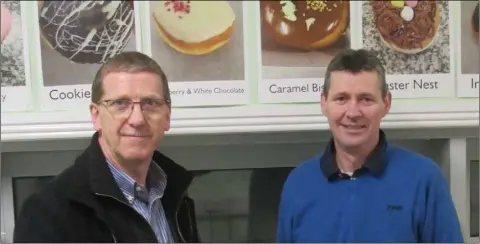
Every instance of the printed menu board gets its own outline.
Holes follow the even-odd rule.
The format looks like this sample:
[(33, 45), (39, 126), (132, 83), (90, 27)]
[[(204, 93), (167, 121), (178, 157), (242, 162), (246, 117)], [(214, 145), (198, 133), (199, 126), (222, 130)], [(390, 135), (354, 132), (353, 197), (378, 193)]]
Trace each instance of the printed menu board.
[(411, 98), (444, 97), (455, 96), (455, 79), (452, 42), (450, 32), (451, 22), (450, 3), (446, 1), (364, 1), (362, 7), (363, 47), (375, 51), (386, 69), (388, 86), (393, 98)]
[(245, 71), (245, 49), (243, 15), (243, 1), (148, 1), (148, 14), (143, 22), (148, 24), (146, 43), (146, 51), (164, 70), (168, 78), (172, 101), (172, 106), (187, 106), (230, 105), (245, 104), (249, 102), (248, 87)]
[(37, 7), (35, 13), (35, 39), (38, 43), (38, 49), (36, 53), (38, 81), (42, 83), (43, 87), (40, 95), (43, 110), (71, 110), (87, 108), (91, 98), (91, 84), (99, 67), (111, 57), (124, 51), (140, 50), (139, 32), (139, 22), (136, 16), (138, 11), (137, 2), (131, 1), (37, 1)]
[(261, 48), (260, 54), (261, 66), (258, 89), (260, 103), (268, 103), (316, 102), (320, 100), (320, 95), (327, 66), (334, 56), (341, 51), (351, 47), (350, 22), (350, 1), (261, 1), (257, 3), (259, 20), (260, 37), (259, 44)]
[(91, 84), (99, 67), (113, 56), (121, 52), (137, 50), (147, 54), (157, 61), (165, 72), (169, 83), (173, 107), (223, 106), (248, 104), (250, 100), (250, 83), (257, 83), (259, 103), (302, 103), (319, 101), (327, 66), (338, 53), (349, 48), (364, 48), (375, 52), (385, 67), (389, 89), (394, 98), (473, 97), (479, 96), (480, 50), (478, 31), (479, 1), (345, 1), (233, 1), (1, 1), (2, 12), (1, 45), (2, 70), (1, 91), (2, 112), (29, 111), (37, 103), (42, 111), (63, 110), (75, 111), (87, 108), (91, 98)]
[(1, 95), (1, 108), (2, 112), (19, 111), (23, 111), (31, 109), (31, 103), (30, 68), (28, 56), (28, 42), (24, 41), (31, 39), (28, 35), (26, 23), (25, 5), (26, 1), (0, 1), (1, 5)]
[(479, 97), (479, 89), (480, 59), (479, 30), (479, 1), (462, 1), (460, 4), (460, 43), (459, 47), (460, 51), (460, 55), (458, 69), (459, 72), (457, 84), (458, 97)]
[(266, 103), (317, 102), (319, 100), (327, 65), (338, 52), (346, 48), (363, 48), (375, 52), (385, 67), (388, 86), (394, 98), (416, 98), (455, 97), (455, 79), (454, 38), (450, 33), (453, 20), (449, 1), (282, 1), (261, 1), (258, 5), (261, 53), (261, 76), (258, 84), (260, 101)]

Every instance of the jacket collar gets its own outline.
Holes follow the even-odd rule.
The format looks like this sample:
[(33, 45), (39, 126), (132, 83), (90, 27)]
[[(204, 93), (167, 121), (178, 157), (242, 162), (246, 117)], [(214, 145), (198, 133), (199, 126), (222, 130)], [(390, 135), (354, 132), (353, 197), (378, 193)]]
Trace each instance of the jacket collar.
[[(386, 137), (384, 131), (380, 130), (378, 143), (372, 152), (368, 156), (364, 165), (360, 170), (364, 170), (366, 169), (372, 173), (376, 176), (380, 176), (384, 171), (386, 167), (387, 161), (386, 153), (387, 143)], [(333, 137), (328, 144), (325, 150), (323, 155), (320, 160), (320, 166), (323, 173), (328, 180), (334, 180), (341, 172), (337, 164), (335, 152), (335, 147)]]
[[(105, 156), (102, 151), (98, 141), (99, 136), (97, 131), (93, 136), (90, 144), (80, 157), (75, 161), (75, 165), (83, 169), (80, 174), (76, 177), (74, 185), (89, 186), (90, 192), (98, 195), (109, 196), (128, 204), (127, 200), (121, 191), (114, 178), (108, 166)], [(168, 181), (162, 200), (168, 206), (172, 207), (177, 204), (181, 196), (188, 188), (193, 179), (193, 174), (156, 150), (153, 155), (152, 159), (166, 174)], [(80, 202), (87, 203), (83, 196), (76, 194), (70, 194), (71, 198)]]

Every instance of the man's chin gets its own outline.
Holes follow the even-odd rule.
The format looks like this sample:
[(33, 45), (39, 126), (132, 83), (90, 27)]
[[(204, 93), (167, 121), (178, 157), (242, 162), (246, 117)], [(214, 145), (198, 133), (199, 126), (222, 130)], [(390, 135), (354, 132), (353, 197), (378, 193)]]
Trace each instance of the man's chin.
[(343, 146), (347, 148), (352, 148), (352, 149), (361, 147), (366, 143), (366, 139), (362, 137), (354, 136), (344, 136), (339, 141), (342, 145)]
[(144, 149), (138, 148), (130, 148), (123, 153), (123, 158), (128, 161), (144, 161), (151, 160), (152, 154), (153, 153), (149, 151)]
[(122, 143), (134, 146), (137, 145), (139, 146), (149, 144), (147, 143), (151, 143), (151, 138), (149, 137), (135, 137), (123, 136), (122, 139)]

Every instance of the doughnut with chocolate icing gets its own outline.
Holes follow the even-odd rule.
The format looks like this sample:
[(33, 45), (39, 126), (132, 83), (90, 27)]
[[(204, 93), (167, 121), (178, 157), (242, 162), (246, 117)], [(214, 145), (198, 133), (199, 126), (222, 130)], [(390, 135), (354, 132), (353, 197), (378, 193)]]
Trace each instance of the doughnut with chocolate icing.
[(429, 0), (419, 1), (385, 1), (373, 0), (370, 1), (373, 13), (375, 26), (380, 35), (381, 40), (393, 49), (400, 52), (408, 54), (414, 54), (422, 51), (428, 48), (431, 44), (438, 30), (440, 19), (439, 11), (437, 2)]
[(122, 52), (130, 40), (134, 26), (134, 11), (132, 1), (128, 0), (124, 1), (68, 1), (38, 1), (39, 12), (39, 27), (44, 41), (53, 49), (65, 58), (75, 63), (79, 63), (100, 64), (105, 62), (110, 58), (115, 55)]
[(274, 41), (278, 43), (289, 47), (303, 49), (316, 49), (328, 47), (338, 40), (339, 37), (344, 34), (349, 24), (349, 1), (314, 1), (310, 0), (302, 1), (260, 1), (261, 26), (262, 30), (266, 34)]
[(478, 2), (472, 15), (471, 21), (472, 23), (472, 28), (474, 35), (474, 37), (478, 43), (479, 39), (479, 6)]

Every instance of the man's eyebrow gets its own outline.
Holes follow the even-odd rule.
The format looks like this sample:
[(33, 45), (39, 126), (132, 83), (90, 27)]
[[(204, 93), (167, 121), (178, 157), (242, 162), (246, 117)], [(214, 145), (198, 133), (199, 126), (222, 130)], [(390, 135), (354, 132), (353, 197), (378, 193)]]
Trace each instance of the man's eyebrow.
[(365, 97), (369, 96), (367, 97), (373, 97), (374, 95), (374, 94), (366, 92), (362, 92), (364, 93), (360, 93), (359, 96)]
[(374, 94), (366, 92), (364, 92), (357, 94), (350, 94), (346, 92), (339, 92), (337, 93), (333, 93), (332, 96), (350, 96), (354, 95), (352, 96), (368, 97), (373, 97), (374, 95)]
[(343, 95), (343, 96), (348, 95), (350, 95), (346, 92), (339, 92), (331, 94), (334, 96), (338, 96)]
[[(119, 94), (121, 95), (112, 96), (108, 96), (109, 98), (108, 100), (125, 99), (134, 99), (125, 94)], [(163, 99), (163, 97), (158, 95), (153, 94), (149, 94), (149, 95), (139, 97), (139, 99)]]

